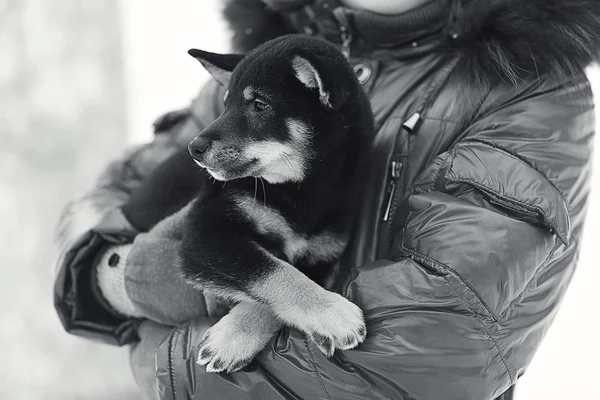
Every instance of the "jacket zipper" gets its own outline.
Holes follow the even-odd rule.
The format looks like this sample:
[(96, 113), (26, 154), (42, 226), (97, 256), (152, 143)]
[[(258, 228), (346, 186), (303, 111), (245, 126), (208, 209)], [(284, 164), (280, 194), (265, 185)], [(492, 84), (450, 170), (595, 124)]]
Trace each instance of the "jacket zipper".
[(397, 189), (397, 181), (399, 180), (402, 167), (402, 163), (398, 161), (392, 161), (390, 164), (390, 190), (389, 188), (387, 203), (383, 218), (383, 222), (389, 222), (393, 215), (395, 211), (395, 207), (393, 207)]
[[(390, 179), (389, 188), (385, 211), (382, 220), (384, 224), (382, 232), (381, 240), (387, 247), (384, 251), (388, 251), (391, 249), (393, 238), (392, 232), (394, 219), (398, 204), (398, 198), (401, 193), (398, 189), (399, 180), (404, 165), (398, 159), (403, 152), (401, 149), (401, 141), (403, 136), (401, 132), (404, 132), (408, 134), (406, 145), (408, 148), (410, 145), (410, 136), (417, 131), (422, 119), (419, 110), (408, 118), (402, 125), (399, 132), (396, 135), (392, 156), (392, 160), (390, 164)], [(404, 150), (406, 153), (408, 150)]]

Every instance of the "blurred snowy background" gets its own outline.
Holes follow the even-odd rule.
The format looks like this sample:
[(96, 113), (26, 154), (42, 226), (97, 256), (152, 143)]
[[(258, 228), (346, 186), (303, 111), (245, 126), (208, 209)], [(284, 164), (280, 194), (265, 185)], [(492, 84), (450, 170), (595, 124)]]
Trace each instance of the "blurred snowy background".
[[(191, 46), (216, 51), (226, 51), (229, 34), (219, 17), (219, 0), (161, 0), (0, 0), (0, 344), (0, 400), (138, 400), (128, 363), (128, 350), (97, 344), (64, 334), (52, 306), (52, 230), (63, 205), (86, 190), (107, 161), (121, 153), (127, 145), (150, 140), (152, 121), (161, 113), (187, 105), (208, 75), (186, 52)], [(599, 237), (594, 230), (600, 219), (600, 174), (595, 174), (586, 234), (582, 249), (579, 268), (554, 325), (517, 390), (517, 400), (600, 399), (600, 386), (596, 384), (600, 348), (594, 345), (597, 333), (590, 328), (598, 312), (600, 271), (593, 253)], [(590, 72), (590, 78), (600, 95), (600, 68)]]

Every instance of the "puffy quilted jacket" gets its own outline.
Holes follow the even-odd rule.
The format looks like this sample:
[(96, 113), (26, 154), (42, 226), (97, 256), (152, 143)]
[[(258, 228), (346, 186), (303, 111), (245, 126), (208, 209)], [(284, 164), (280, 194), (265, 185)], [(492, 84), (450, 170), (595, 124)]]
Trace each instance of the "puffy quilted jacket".
[[(175, 327), (156, 351), (156, 378), (161, 399), (477, 399), (493, 399), (512, 386), (527, 367), (553, 319), (575, 269), (589, 188), (590, 156), (595, 124), (591, 91), (582, 69), (599, 56), (600, 4), (597, 0), (461, 1), (434, 0), (416, 11), (391, 17), (346, 9), (334, 1), (269, 1), (269, 7), (256, 0), (234, 0), (224, 11), (234, 30), (234, 44), (240, 52), (283, 32), (298, 31), (320, 36), (339, 44), (346, 52), (372, 102), (377, 130), (372, 149), (368, 185), (364, 188), (362, 213), (351, 249), (342, 262), (352, 271), (340, 285), (340, 291), (364, 310), (369, 336), (362, 346), (327, 359), (300, 333), (288, 328), (281, 331), (251, 366), (233, 375), (209, 374), (195, 364), (196, 345), (211, 321), (200, 320)], [(91, 193), (68, 207), (60, 225), (62, 252), (55, 289), (55, 305), (67, 332), (119, 345), (135, 341), (139, 320), (123, 319), (110, 313), (88, 289), (90, 271), (99, 251), (108, 244), (130, 241), (137, 233), (118, 210), (156, 164), (217, 117), (222, 109), (220, 89), (209, 83), (186, 113), (176, 114), (172, 129), (113, 163)]]

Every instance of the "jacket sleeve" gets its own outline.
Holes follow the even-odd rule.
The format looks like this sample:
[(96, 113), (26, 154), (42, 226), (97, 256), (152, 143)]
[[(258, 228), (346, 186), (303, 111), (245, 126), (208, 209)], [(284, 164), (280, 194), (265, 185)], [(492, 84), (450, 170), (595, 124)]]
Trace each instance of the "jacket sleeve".
[(107, 246), (132, 242), (138, 231), (121, 210), (141, 184), (157, 166), (176, 150), (185, 146), (192, 137), (218, 117), (221, 110), (221, 88), (213, 82), (208, 82), (188, 109), (168, 113), (154, 123), (155, 137), (152, 142), (129, 149), (122, 157), (110, 163), (89, 192), (66, 206), (58, 223), (56, 233), (56, 243), (58, 248), (57, 271), (54, 289), (54, 304), (63, 326), (68, 332), (112, 344), (124, 344), (136, 339), (135, 327), (139, 321), (125, 317), (114, 311), (107, 302), (103, 300), (94, 282), (93, 267)]
[(517, 95), (513, 90), (497, 88), (490, 93), (477, 116), (464, 131), (459, 142), (432, 160), (401, 205), (398, 227), (390, 257), (354, 269), (344, 294), (364, 310), (368, 332), (366, 341), (355, 350), (338, 352), (328, 360), (301, 333), (285, 327), (248, 368), (230, 375), (206, 373), (204, 367), (196, 366), (197, 346), (209, 322), (205, 321), (184, 325), (172, 331), (156, 352), (158, 387), (162, 399), (253, 399), (318, 399), (473, 400), (494, 399), (514, 384), (529, 363), (552, 320), (574, 269), (587, 195), (594, 119), (590, 88), (586, 83), (566, 85), (543, 81)]

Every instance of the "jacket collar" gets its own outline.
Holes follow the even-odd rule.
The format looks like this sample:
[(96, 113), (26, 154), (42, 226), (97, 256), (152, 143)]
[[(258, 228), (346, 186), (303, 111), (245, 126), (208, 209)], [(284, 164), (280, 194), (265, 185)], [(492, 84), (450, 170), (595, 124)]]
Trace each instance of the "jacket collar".
[(424, 5), (408, 12), (396, 15), (384, 15), (362, 10), (357, 10), (346, 7), (338, 0), (264, 0), (268, 7), (281, 13), (290, 20), (291, 27), (298, 32), (306, 32), (316, 26), (320, 28), (319, 34), (332, 35), (339, 34), (340, 28), (350, 30), (357, 39), (366, 41), (376, 46), (396, 46), (411, 43), (416, 39), (437, 31), (441, 31), (446, 22), (449, 9), (450, 0), (431, 0)]
[[(448, 0), (452, 8), (446, 12), (446, 19), (438, 21), (434, 18), (429, 21), (430, 28), (425, 24), (419, 27), (420, 16), (413, 19), (415, 26), (407, 23), (406, 15), (387, 17), (364, 12), (344, 11), (336, 16), (333, 12), (339, 5), (338, 1), (314, 0), (267, 0), (269, 5), (260, 0), (229, 0), (225, 8), (225, 16), (234, 32), (233, 46), (239, 51), (248, 51), (263, 42), (279, 35), (296, 31), (311, 33), (317, 32), (329, 40), (341, 43), (339, 15), (343, 15), (347, 18), (346, 22), (353, 30), (355, 44), (389, 46), (392, 53), (401, 53), (402, 49), (419, 37), (425, 48), (439, 50), (441, 44), (448, 51), (459, 54), (463, 60), (461, 67), (481, 80), (493, 75), (517, 84), (521, 80), (534, 75), (548, 74), (566, 77), (580, 74), (582, 69), (590, 63), (598, 60), (600, 53), (600, 0)], [(385, 36), (385, 30), (396, 26), (389, 36)], [(428, 4), (441, 4), (446, 0), (439, 0)], [(328, 4), (329, 11), (325, 10), (324, 4)]]

